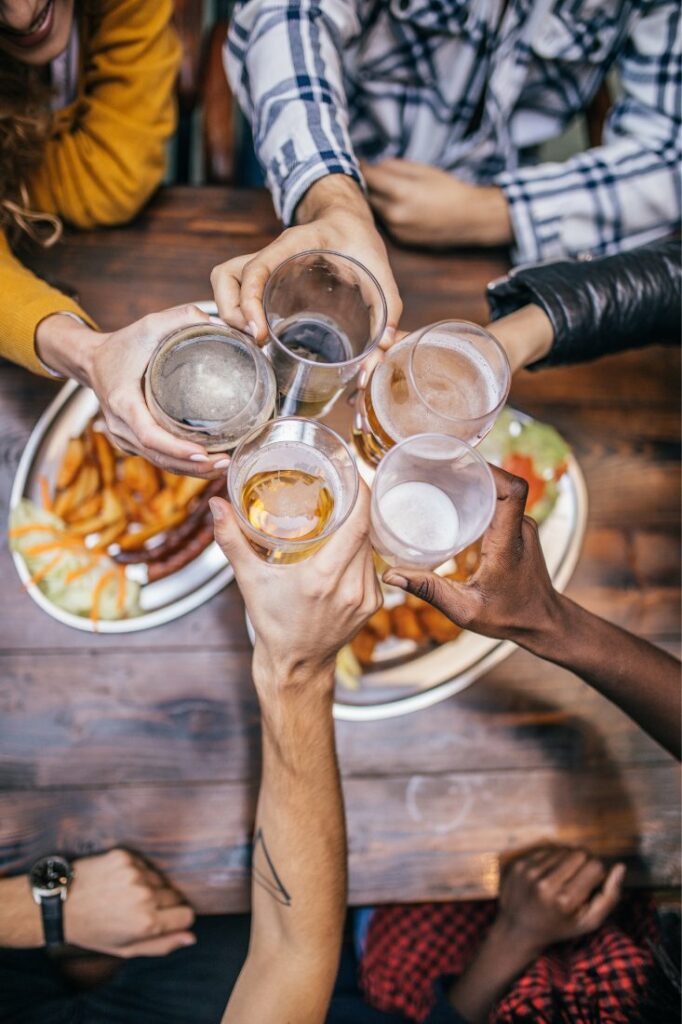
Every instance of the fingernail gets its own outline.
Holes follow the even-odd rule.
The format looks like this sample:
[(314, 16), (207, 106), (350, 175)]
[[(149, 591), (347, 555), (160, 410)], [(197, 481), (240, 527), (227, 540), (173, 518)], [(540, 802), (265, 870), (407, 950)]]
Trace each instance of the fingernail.
[(224, 511), (221, 502), (216, 498), (209, 499), (209, 506), (214, 519), (217, 522), (222, 522), (224, 518)]
[(196, 944), (196, 937), (193, 935), (189, 935), (182, 938), (181, 942), (183, 946), (191, 946)]
[(383, 339), (384, 343), (392, 344), (395, 339), (396, 332), (396, 328), (392, 327), (387, 327), (384, 332)]
[(257, 325), (255, 321), (252, 320), (248, 322), (247, 329), (248, 333), (253, 337), (256, 338), (258, 333), (258, 329)]
[(213, 466), (214, 469), (223, 469), (228, 467), (230, 463), (230, 459), (228, 458), (217, 461)]
[(189, 456), (190, 461), (195, 462), (206, 462), (210, 461), (207, 455), (199, 453), (194, 453)]
[(400, 574), (390, 571), (386, 571), (382, 577), (383, 581), (390, 585), (398, 587), (402, 589), (406, 589), (408, 585), (408, 580)]
[(358, 388), (363, 389), (366, 387), (368, 376), (368, 372), (366, 368), (363, 368), (359, 373), (357, 382), (358, 384)]

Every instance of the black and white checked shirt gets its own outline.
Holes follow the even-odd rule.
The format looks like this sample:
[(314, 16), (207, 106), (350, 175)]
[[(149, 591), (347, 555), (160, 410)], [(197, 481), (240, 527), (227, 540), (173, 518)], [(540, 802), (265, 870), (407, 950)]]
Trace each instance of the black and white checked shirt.
[[(680, 168), (682, 144), (681, 0), (506, 0), (442, 0), (244, 0), (237, 5), (224, 51), (228, 76), (253, 127), (256, 148), (280, 215), (288, 224), (301, 197), (316, 180), (329, 173), (344, 173), (362, 182), (357, 159), (407, 158), (438, 166), (469, 182), (500, 185), (509, 201), (519, 262), (612, 252), (644, 243), (673, 230), (680, 220)], [(618, 72), (622, 89), (605, 125), (603, 144), (560, 163), (535, 163), (537, 145), (560, 134), (575, 115), (584, 110), (611, 68)]]

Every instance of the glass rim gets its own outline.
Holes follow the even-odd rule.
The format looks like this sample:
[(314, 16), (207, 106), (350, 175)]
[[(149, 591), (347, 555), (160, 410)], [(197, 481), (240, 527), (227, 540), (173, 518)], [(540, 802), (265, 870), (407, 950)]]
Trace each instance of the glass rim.
[[(290, 417), (278, 417), (256, 427), (242, 438), (232, 453), (227, 474), (227, 490), (230, 503), (235, 511), (240, 522), (246, 526), (249, 532), (264, 540), (271, 546), (275, 543), (287, 546), (295, 550), (301, 547), (315, 545), (329, 537), (345, 523), (355, 506), (359, 490), (360, 477), (356, 462), (349, 446), (339, 434), (327, 425), (305, 417), (292, 416)], [(336, 521), (331, 520), (326, 528), (317, 537), (302, 539), (287, 539), (274, 537), (261, 531), (252, 525), (242, 511), (240, 500), (235, 500), (236, 469), (237, 459), (241, 449), (259, 433), (275, 427), (279, 424), (292, 422), (307, 424), (333, 437), (343, 448), (353, 469), (354, 482), (352, 498), (340, 519)], [(303, 446), (319, 450), (304, 442), (297, 442)], [(273, 442), (273, 444), (280, 444), (283, 442)]]
[(332, 256), (350, 263), (370, 279), (378, 294), (381, 304), (381, 314), (380, 327), (362, 351), (350, 359), (331, 363), (323, 363), (297, 355), (296, 361), (318, 369), (327, 367), (332, 369), (349, 367), (364, 360), (376, 348), (384, 334), (387, 318), (387, 305), (385, 295), (375, 275), (358, 260), (353, 257), (331, 249), (310, 249), (292, 255), (277, 265), (268, 277), (263, 295), (263, 308), (268, 330), (269, 337), (279, 349), (291, 355), (291, 351), (282, 343), (275, 333), (267, 307), (269, 293), (276, 275), (288, 265), (305, 257), (316, 256)]
[[(494, 336), (479, 325), (470, 321), (445, 319), (425, 326), (419, 334), (416, 339), (408, 360), (408, 371), (410, 382), (422, 404), (433, 413), (448, 422), (467, 424), (476, 422), (498, 412), (507, 400), (511, 385), (511, 369), (508, 358), (504, 349), (500, 343)], [(499, 351), (505, 371), (505, 386), (501, 397), (497, 403), (491, 408), (471, 417), (461, 417), (449, 415), (436, 409), (425, 398), (415, 378), (414, 367), (414, 358), (419, 344), (430, 331), (446, 325), (456, 325), (469, 329), (474, 328), (475, 333), (480, 333), (492, 342), (494, 347)]]
[[(432, 432), (412, 435), (395, 444), (383, 457), (377, 467), (371, 491), (371, 505), (376, 512), (380, 520), (382, 529), (399, 545), (403, 547), (413, 547), (408, 544), (389, 527), (381, 514), (376, 486), (377, 477), (384, 466), (394, 453), (404, 448), (416, 440), (446, 441), (450, 444), (457, 445), (464, 449), (463, 454), (473, 455), (475, 461), (482, 467), (491, 485), (492, 500), (489, 514), (485, 520), (485, 525), (476, 539), (484, 534), (490, 526), (496, 507), (496, 490), (495, 481), (490, 466), (485, 458), (474, 448), (464, 440), (449, 435)], [(434, 552), (434, 558), (443, 555), (442, 561), (454, 556), (451, 548), (445, 548)], [(463, 549), (456, 549), (454, 554)]]
[[(186, 430), (202, 430), (206, 433), (228, 427), (242, 416), (253, 400), (258, 388), (263, 372), (265, 362), (270, 367), (269, 362), (259, 347), (246, 335), (227, 324), (209, 324), (202, 321), (174, 330), (162, 339), (152, 354), (145, 370), (145, 379), (148, 383), (150, 395), (163, 414), (180, 427)], [(205, 335), (212, 334), (228, 338), (245, 349), (251, 357), (256, 374), (251, 392), (239, 412), (226, 419), (206, 421), (212, 425), (207, 428), (194, 427), (170, 414), (159, 401), (154, 391), (151, 378), (152, 368), (162, 348), (177, 335), (198, 327), (206, 328)], [(186, 340), (191, 343), (194, 339), (191, 337)], [(195, 338), (200, 339), (202, 335), (197, 334)]]

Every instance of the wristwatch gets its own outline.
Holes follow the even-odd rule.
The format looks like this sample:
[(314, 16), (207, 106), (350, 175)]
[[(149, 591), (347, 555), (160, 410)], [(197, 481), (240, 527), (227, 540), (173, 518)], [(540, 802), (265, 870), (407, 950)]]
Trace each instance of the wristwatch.
[(51, 855), (38, 860), (30, 870), (29, 877), (33, 898), (41, 909), (45, 942), (45, 946), (50, 949), (64, 944), (63, 921), (63, 903), (67, 898), (69, 889), (73, 876), (73, 870), (69, 860), (59, 855)]

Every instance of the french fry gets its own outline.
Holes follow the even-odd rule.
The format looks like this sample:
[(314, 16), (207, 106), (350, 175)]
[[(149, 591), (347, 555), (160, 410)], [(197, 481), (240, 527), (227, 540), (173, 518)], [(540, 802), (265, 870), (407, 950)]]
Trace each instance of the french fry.
[(184, 510), (180, 510), (164, 521), (158, 521), (154, 524), (144, 527), (140, 530), (133, 533), (128, 533), (118, 541), (122, 550), (135, 550), (143, 546), (144, 543), (152, 537), (181, 523), (185, 518), (186, 514)]
[(141, 518), (140, 513), (141, 506), (130, 492), (125, 482), (121, 480), (116, 483), (114, 488), (117, 496), (123, 507), (125, 515), (130, 522), (138, 521)]
[(176, 492), (169, 488), (165, 487), (150, 500), (148, 507), (158, 519), (163, 519), (167, 518), (178, 510), (178, 505)]
[(98, 463), (101, 477), (103, 484), (107, 487), (111, 486), (115, 481), (116, 475), (116, 468), (114, 451), (108, 439), (105, 434), (99, 431), (93, 431), (93, 441), (96, 458)]
[(390, 611), (393, 627), (392, 631), (396, 637), (403, 639), (409, 639), (419, 643), (424, 642), (425, 636), (414, 611), (404, 604), (395, 607)]
[(173, 490), (178, 487), (183, 477), (179, 474), (172, 473), (166, 470), (161, 470), (161, 476), (163, 485), (165, 488), (169, 488)]
[(73, 483), (58, 495), (54, 507), (54, 513), (58, 516), (63, 518), (67, 512), (77, 509), (95, 494), (99, 486), (99, 473), (95, 466), (88, 464), (84, 464)]
[(389, 610), (383, 606), (370, 617), (366, 625), (380, 640), (385, 640), (391, 635), (391, 618)]
[(102, 492), (97, 492), (77, 509), (73, 509), (66, 513), (65, 520), (70, 526), (77, 524), (86, 519), (93, 517), (100, 511), (102, 504)]
[(96, 515), (90, 518), (77, 521), (71, 525), (71, 531), (81, 536), (85, 536), (102, 530), (119, 520), (125, 521), (123, 506), (112, 488), (105, 488), (102, 494), (102, 504), (101, 511)]
[(208, 484), (208, 481), (192, 477), (184, 476), (180, 478), (180, 483), (175, 490), (175, 501), (178, 508), (182, 508), (188, 504), (191, 499), (201, 494)]
[(126, 530), (128, 525), (125, 517), (121, 517), (101, 531), (96, 543), (90, 550), (96, 553), (102, 553), (114, 542), (118, 540)]
[(52, 511), (53, 503), (50, 493), (49, 483), (45, 475), (41, 475), (39, 478), (39, 484), (41, 499), (41, 503), (44, 510), (48, 512)]
[(128, 456), (123, 459), (122, 468), (122, 478), (131, 492), (140, 496), (142, 500), (147, 501), (159, 490), (159, 478), (156, 468), (140, 456)]
[(74, 481), (82, 466), (85, 455), (85, 447), (81, 438), (72, 438), (69, 442), (61, 465), (57, 477), (57, 490), (62, 490), (66, 488)]

